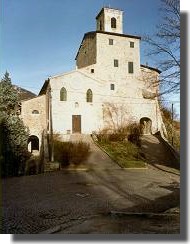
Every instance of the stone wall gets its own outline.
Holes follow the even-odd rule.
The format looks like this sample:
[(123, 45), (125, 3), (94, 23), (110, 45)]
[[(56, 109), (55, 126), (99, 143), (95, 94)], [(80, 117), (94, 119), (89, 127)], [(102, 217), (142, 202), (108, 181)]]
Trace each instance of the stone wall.
[(34, 135), (38, 137), (39, 141), (40, 146), (41, 145), (41, 141), (42, 133), (44, 129), (47, 129), (47, 112), (46, 95), (42, 95), (32, 99), (28, 100), (22, 102), (21, 117), (23, 120), (24, 124), (28, 127), (30, 131), (30, 135)]
[(145, 67), (141, 67), (141, 75), (139, 79), (143, 82), (143, 87), (144, 85), (143, 89), (147, 89), (146, 90), (151, 92), (154, 93), (158, 94), (159, 92), (158, 88), (159, 88), (158, 84), (159, 80), (159, 75), (157, 71), (149, 69), (147, 66), (147, 68)]
[[(81, 132), (88, 134), (99, 130), (109, 126), (121, 126), (133, 122), (139, 123), (141, 118), (146, 117), (152, 120), (152, 132), (154, 133), (161, 129), (162, 123), (163, 124), (158, 103), (157, 98), (151, 99), (144, 99), (142, 93), (142, 88), (144, 83), (140, 80), (134, 80), (130, 83), (126, 83), (126, 82), (118, 84), (115, 81), (115, 90), (110, 90), (110, 82), (102, 81), (89, 74), (88, 75), (80, 70), (74, 71), (67, 74), (51, 78), (50, 82), (52, 90), (52, 106), (53, 128), (54, 132), (58, 132), (62, 134), (72, 133), (72, 115), (81, 115)], [(88, 89), (91, 89), (93, 93), (93, 103), (86, 103), (86, 93)], [(60, 91), (63, 86), (67, 91), (67, 101), (60, 101)], [(111, 109), (112, 116), (107, 116), (105, 112), (105, 108)]]
[[(133, 38), (124, 37), (124, 36), (111, 35), (103, 33), (96, 33), (96, 64), (89, 63), (89, 66), (85, 67), (84, 65), (87, 61), (83, 54), (80, 54), (80, 50), (77, 60), (77, 64), (78, 68), (86, 67), (83, 70), (90, 74), (92, 69), (94, 69), (94, 76), (102, 80), (113, 82), (118, 81), (116, 82), (123, 81), (127, 81), (141, 78), (140, 59), (140, 44), (139, 39)], [(128, 69), (128, 62), (133, 62), (134, 68), (134, 73), (129, 75)], [(89, 49), (88, 53), (89, 57), (94, 57), (94, 50)], [(114, 67), (114, 59), (118, 59), (118, 67)], [(109, 39), (113, 39), (113, 45), (109, 45)], [(130, 48), (130, 42), (134, 42), (134, 48)], [(81, 58), (84, 57), (84, 60)]]
[(88, 66), (96, 63), (96, 35), (92, 34), (88, 34), (84, 40), (83, 41), (79, 50), (78, 57), (77, 55), (77, 60), (76, 62), (77, 68), (80, 68)]
[[(53, 77), (50, 79), (50, 83), (52, 91), (52, 108), (53, 128), (54, 132), (60, 132), (61, 134), (72, 133), (72, 115), (81, 115), (81, 129), (82, 133), (90, 133), (94, 130), (98, 128), (102, 122), (102, 118), (99, 118), (101, 111), (101, 102), (98, 97), (97, 93), (103, 89), (104, 84), (99, 81), (94, 80), (90, 77), (84, 74), (79, 71), (75, 71), (61, 76)], [(86, 103), (86, 93), (88, 89), (91, 89), (93, 93), (93, 103)], [(67, 101), (60, 101), (60, 90), (63, 86), (67, 91)]]

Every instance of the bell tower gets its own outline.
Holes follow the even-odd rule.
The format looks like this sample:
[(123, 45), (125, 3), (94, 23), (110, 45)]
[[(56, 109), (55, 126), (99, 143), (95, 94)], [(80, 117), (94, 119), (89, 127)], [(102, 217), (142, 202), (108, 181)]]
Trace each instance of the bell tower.
[(97, 31), (109, 32), (123, 34), (123, 11), (116, 9), (104, 7), (104, 9), (103, 7), (97, 16), (96, 19), (97, 27)]

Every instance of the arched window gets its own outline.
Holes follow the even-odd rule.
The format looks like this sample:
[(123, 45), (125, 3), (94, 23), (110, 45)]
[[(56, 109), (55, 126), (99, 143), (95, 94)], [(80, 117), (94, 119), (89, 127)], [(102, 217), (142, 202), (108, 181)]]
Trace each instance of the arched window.
[(60, 101), (67, 101), (67, 91), (63, 86), (60, 91)]
[(116, 18), (112, 17), (111, 20), (111, 28), (116, 28)]
[(34, 110), (33, 109), (32, 114), (39, 114), (39, 111), (38, 110)]
[(93, 94), (91, 89), (88, 89), (86, 95), (86, 101), (92, 103), (93, 101)]

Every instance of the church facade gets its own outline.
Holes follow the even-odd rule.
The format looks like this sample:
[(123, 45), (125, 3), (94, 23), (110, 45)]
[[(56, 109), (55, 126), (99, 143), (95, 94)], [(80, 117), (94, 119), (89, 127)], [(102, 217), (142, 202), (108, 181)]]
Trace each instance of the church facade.
[(82, 41), (76, 55), (76, 69), (70, 72), (51, 77), (45, 82), (38, 96), (35, 98), (22, 102), (22, 111), (21, 116), (25, 124), (29, 127), (31, 136), (39, 139), (39, 148), (43, 131), (58, 133), (66, 137), (74, 133), (90, 134), (104, 129), (108, 129), (112, 130), (130, 123), (140, 123), (144, 125), (144, 134), (155, 133), (162, 130), (164, 127), (157, 97), (158, 92), (158, 81), (160, 72), (158, 69), (140, 64), (140, 43), (141, 37), (132, 35), (123, 34), (123, 13), (121, 10), (109, 8), (102, 8), (96, 18), (97, 27), (95, 31), (85, 33)]

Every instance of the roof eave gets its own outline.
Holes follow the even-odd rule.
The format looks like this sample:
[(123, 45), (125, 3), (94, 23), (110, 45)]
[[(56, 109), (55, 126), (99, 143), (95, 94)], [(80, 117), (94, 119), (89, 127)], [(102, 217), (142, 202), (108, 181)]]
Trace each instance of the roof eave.
[(158, 72), (159, 74), (163, 72), (158, 69), (153, 67), (149, 67), (151, 66), (141, 64), (140, 66), (144, 68), (145, 68)]
[(50, 81), (49, 78), (46, 80), (45, 81), (38, 95), (38, 96), (46, 94), (47, 89)]

